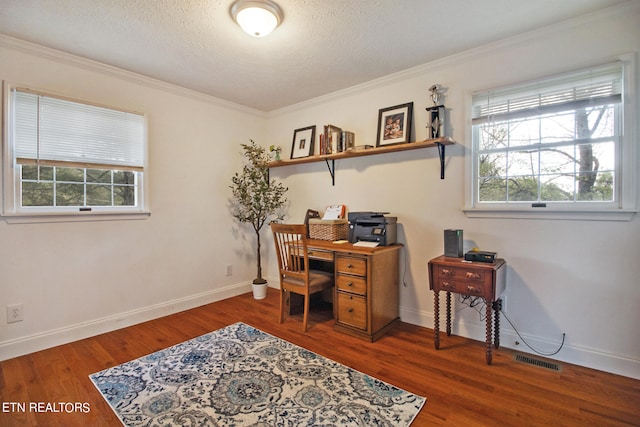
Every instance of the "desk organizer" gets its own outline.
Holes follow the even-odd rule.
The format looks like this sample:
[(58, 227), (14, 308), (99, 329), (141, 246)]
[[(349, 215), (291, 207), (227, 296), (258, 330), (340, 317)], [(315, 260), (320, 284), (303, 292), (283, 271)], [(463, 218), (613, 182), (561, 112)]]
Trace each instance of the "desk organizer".
[(313, 219), (309, 219), (309, 235), (311, 239), (326, 240), (330, 241), (341, 240), (346, 240), (348, 233), (348, 223), (347, 219), (329, 220)]

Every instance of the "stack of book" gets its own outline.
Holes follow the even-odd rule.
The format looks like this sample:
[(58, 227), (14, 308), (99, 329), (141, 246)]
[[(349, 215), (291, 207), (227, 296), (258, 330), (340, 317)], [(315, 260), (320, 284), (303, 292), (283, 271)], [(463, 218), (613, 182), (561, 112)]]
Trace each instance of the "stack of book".
[(320, 136), (320, 144), (319, 155), (326, 155), (346, 151), (353, 148), (355, 144), (355, 136), (353, 132), (345, 131), (338, 127), (333, 125), (324, 125), (324, 132)]

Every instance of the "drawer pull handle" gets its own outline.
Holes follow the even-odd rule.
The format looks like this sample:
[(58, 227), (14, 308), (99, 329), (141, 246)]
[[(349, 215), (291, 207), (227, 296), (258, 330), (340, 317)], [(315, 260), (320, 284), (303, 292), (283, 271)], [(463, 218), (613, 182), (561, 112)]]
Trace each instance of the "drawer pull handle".
[(352, 264), (348, 264), (347, 267), (348, 268), (353, 268), (353, 265)]
[(448, 282), (444, 281), (443, 283), (442, 281), (442, 287), (446, 289), (454, 289), (455, 287), (454, 285)]
[(448, 269), (443, 269), (442, 272), (443, 275), (449, 276), (453, 275), (452, 271)]
[(472, 279), (480, 279), (480, 274), (477, 273), (467, 272), (466, 275), (467, 278)]
[(351, 308), (347, 310), (349, 311), (347, 312), (352, 313), (353, 312), (353, 308)]
[(352, 281), (351, 283), (350, 281), (347, 285), (347, 286), (352, 287), (353, 285)]
[(467, 287), (467, 291), (480, 294), (480, 292), (479, 288), (469, 285)]

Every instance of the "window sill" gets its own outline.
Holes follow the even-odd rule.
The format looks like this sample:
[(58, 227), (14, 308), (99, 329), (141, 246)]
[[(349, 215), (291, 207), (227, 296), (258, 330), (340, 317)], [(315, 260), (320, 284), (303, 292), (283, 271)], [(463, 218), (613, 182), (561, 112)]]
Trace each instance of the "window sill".
[(8, 223), (13, 224), (44, 223), (79, 222), (104, 221), (131, 220), (141, 220), (146, 219), (152, 214), (147, 211), (141, 211), (139, 212), (123, 212), (119, 213), (111, 212), (69, 213), (58, 213), (60, 214), (44, 213), (16, 214), (5, 214), (0, 217)]
[(572, 211), (568, 210), (550, 209), (547, 208), (534, 210), (530, 209), (525, 210), (496, 208), (464, 208), (463, 211), (468, 218), (490, 218), (513, 219), (563, 220), (613, 221), (630, 221), (634, 215), (638, 212), (637, 209), (593, 210)]

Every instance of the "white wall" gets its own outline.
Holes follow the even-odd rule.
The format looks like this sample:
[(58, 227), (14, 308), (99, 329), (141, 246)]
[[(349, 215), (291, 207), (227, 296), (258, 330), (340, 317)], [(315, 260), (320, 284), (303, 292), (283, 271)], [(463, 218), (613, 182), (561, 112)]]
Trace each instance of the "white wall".
[[(252, 234), (241, 231), (227, 211), (230, 176), (240, 167), (240, 144), (253, 138), (267, 146), (274, 143), (282, 145), (287, 155), (295, 128), (332, 123), (355, 132), (358, 144), (375, 144), (378, 109), (413, 101), (416, 140), (426, 138), (424, 108), (430, 105), (428, 87), (437, 82), (448, 89), (445, 100), (450, 114), (449, 133), (459, 144), (447, 147), (446, 180), (440, 180), (436, 150), (427, 149), (337, 161), (334, 187), (324, 162), (271, 170), (289, 187), (289, 221), (302, 221), (306, 209), (345, 202), (351, 210), (390, 211), (399, 218), (399, 239), (406, 247), (402, 258), (401, 319), (429, 327), (433, 325), (432, 293), (428, 289), (427, 260), (442, 253), (442, 229), (463, 228), (467, 244), (496, 251), (508, 261), (507, 313), (525, 338), (547, 352), (558, 347), (563, 332), (567, 334), (565, 346), (555, 358), (640, 379), (640, 339), (636, 329), (640, 321), (640, 262), (640, 220), (637, 215), (629, 222), (468, 219), (461, 210), (465, 203), (465, 157), (470, 138), (466, 106), (471, 92), (603, 62), (619, 54), (640, 50), (640, 10), (633, 1), (616, 13), (579, 20), (452, 57), (370, 83), (266, 115), (24, 43), (0, 38), (0, 78), (71, 96), (147, 112), (150, 125), (150, 188), (151, 216), (146, 220), (43, 224), (10, 224), (0, 220), (0, 309), (9, 304), (23, 303), (25, 321), (7, 325), (0, 317), (0, 360), (248, 291), (248, 283), (255, 275)], [(484, 322), (469, 308), (455, 313), (454, 332), (484, 341)], [(502, 344), (513, 348), (516, 337), (503, 321)], [(267, 267), (273, 277), (276, 263), (267, 239)], [(233, 276), (225, 277), (225, 265), (233, 264)]]
[[(148, 219), (119, 221), (12, 224), (0, 220), (0, 360), (6, 358), (135, 323), (249, 291), (248, 283), (255, 275), (251, 234), (240, 232), (227, 207), (231, 177), (240, 166), (241, 143), (247, 143), (251, 137), (259, 142), (266, 125), (264, 114), (127, 73), (15, 40), (3, 38), (0, 42), (0, 79), (71, 97), (146, 112), (149, 124), (149, 195), (151, 215)], [(25, 321), (9, 324), (5, 320), (5, 305), (23, 303)], [(233, 265), (233, 276), (225, 276), (226, 264)]]
[[(546, 353), (556, 350), (566, 332), (566, 341), (562, 350), (553, 358), (620, 374), (640, 378), (640, 336), (636, 330), (640, 321), (640, 219), (636, 214), (630, 222), (467, 218), (462, 210), (465, 204), (466, 157), (470, 146), (470, 121), (467, 111), (471, 92), (602, 63), (640, 49), (640, 8), (634, 3), (605, 14), (589, 16), (439, 61), (364, 85), (274, 112), (269, 117), (269, 143), (280, 143), (286, 157), (290, 151), (293, 129), (314, 125), (321, 131), (323, 125), (331, 123), (356, 133), (356, 143), (375, 145), (378, 109), (414, 101), (415, 140), (426, 139), (426, 107), (432, 105), (427, 88), (436, 82), (448, 89), (444, 101), (449, 113), (448, 132), (458, 143), (446, 149), (446, 179), (440, 180), (437, 150), (426, 149), (336, 161), (336, 183), (333, 187), (325, 162), (276, 168), (271, 174), (287, 184), (292, 202), (288, 220), (292, 222), (302, 221), (306, 208), (322, 209), (329, 204), (344, 203), (352, 211), (389, 211), (398, 218), (400, 242), (405, 245), (406, 269), (401, 294), (401, 316), (403, 320), (429, 327), (433, 325), (433, 295), (428, 286), (427, 261), (443, 253), (443, 229), (463, 228), (467, 249), (474, 246), (498, 252), (508, 262), (507, 304), (506, 313), (528, 342)], [(468, 308), (455, 313), (454, 332), (484, 342), (484, 322), (474, 310)], [(502, 345), (516, 349), (515, 340), (522, 342), (503, 318)], [(276, 262), (272, 257), (269, 264), (274, 272)], [(530, 351), (522, 343), (517, 348)]]

